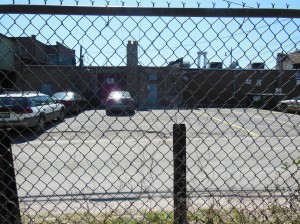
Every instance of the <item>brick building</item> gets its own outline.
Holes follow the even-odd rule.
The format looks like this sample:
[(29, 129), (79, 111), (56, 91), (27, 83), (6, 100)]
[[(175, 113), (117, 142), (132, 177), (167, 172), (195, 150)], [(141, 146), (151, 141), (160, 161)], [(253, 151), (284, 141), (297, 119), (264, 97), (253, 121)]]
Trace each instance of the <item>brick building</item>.
[(186, 107), (190, 108), (201, 107), (219, 107), (248, 106), (248, 93), (261, 94), (275, 94), (278, 87), (277, 81), (280, 74), (282, 91), (289, 97), (297, 96), (299, 87), (295, 78), (296, 70), (285, 70), (281, 75), (278, 70), (256, 69), (225, 69), (203, 68), (192, 69), (180, 64), (175, 66), (159, 67), (145, 67), (138, 64), (138, 60), (137, 42), (128, 42), (127, 47), (127, 66), (114, 67), (102, 66), (85, 66), (63, 65), (59, 66), (47, 65), (33, 65), (19, 64), (18, 69), (18, 76), (15, 84), (15, 88), (21, 90), (31, 90), (42, 91), (49, 90), (49, 95), (56, 91), (69, 90), (74, 90), (80, 92), (89, 99), (91, 104), (95, 107), (101, 106), (106, 98), (110, 91), (116, 89), (129, 90), (132, 94), (138, 107), (152, 108), (165, 107)]
[(281, 53), (277, 54), (277, 69), (281, 69), (285, 70), (290, 69), (300, 69), (300, 51), (296, 51), (291, 53), (285, 54)]
[(0, 89), (1, 91), (13, 88), (14, 83), (16, 79), (15, 67), (14, 52), (15, 46), (15, 42), (13, 39), (9, 38), (4, 35), (0, 34), (0, 84), (1, 82)]
[(70, 49), (63, 45), (57, 42), (56, 45), (47, 45), (37, 40), (36, 36), (32, 35), (31, 37), (14, 37), (16, 46), (15, 47), (15, 52), (16, 60), (19, 60), (26, 64), (33, 65), (45, 65), (49, 64), (54, 65), (76, 65), (75, 50)]

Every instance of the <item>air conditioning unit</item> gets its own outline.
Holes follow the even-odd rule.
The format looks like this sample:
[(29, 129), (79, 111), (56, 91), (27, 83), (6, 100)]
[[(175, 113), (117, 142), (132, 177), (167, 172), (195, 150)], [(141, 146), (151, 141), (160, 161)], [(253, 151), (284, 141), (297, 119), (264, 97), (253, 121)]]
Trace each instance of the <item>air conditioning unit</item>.
[(220, 69), (223, 67), (223, 63), (221, 62), (210, 62), (209, 64), (209, 68), (213, 68)]
[(261, 62), (257, 63), (252, 63), (246, 67), (249, 69), (264, 69), (265, 64), (263, 63), (259, 63)]

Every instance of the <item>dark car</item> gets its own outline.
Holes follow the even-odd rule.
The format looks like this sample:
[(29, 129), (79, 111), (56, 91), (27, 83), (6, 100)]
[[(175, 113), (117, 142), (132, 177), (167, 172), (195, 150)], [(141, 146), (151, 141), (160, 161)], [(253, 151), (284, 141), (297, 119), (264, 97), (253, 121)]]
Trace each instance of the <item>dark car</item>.
[(114, 111), (125, 112), (129, 112), (134, 113), (135, 110), (134, 101), (129, 92), (127, 91), (112, 91), (109, 95), (107, 99), (105, 104), (106, 108), (106, 113), (109, 114)]
[(54, 94), (53, 93), (52, 99), (55, 101), (60, 103), (64, 105), (68, 112), (73, 114), (78, 113), (86, 109), (88, 103), (87, 99), (80, 94), (76, 92), (71, 91), (67, 91), (65, 92), (58, 92)]

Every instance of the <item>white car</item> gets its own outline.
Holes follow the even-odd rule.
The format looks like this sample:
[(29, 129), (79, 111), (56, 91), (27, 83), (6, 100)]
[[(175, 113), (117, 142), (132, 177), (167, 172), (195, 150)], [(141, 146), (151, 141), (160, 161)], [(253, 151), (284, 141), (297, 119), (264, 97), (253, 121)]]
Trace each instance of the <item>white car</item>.
[(0, 94), (0, 128), (33, 128), (37, 131), (42, 131), (45, 127), (45, 123), (49, 121), (56, 120), (62, 121), (64, 119), (66, 111), (64, 105), (59, 103), (55, 103), (53, 99), (49, 96), (41, 93), (33, 92), (12, 92), (10, 93)]
[(278, 110), (282, 111), (283, 112), (295, 112), (300, 111), (300, 96), (296, 97), (292, 99), (288, 100), (283, 100), (279, 102), (277, 106)]

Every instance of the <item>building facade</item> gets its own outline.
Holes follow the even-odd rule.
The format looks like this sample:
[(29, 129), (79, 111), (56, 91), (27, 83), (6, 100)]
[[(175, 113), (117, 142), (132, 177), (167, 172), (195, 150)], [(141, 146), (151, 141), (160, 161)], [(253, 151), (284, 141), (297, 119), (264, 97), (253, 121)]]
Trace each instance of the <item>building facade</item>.
[(46, 45), (47, 60), (47, 64), (58, 65), (75, 65), (76, 63), (76, 61), (75, 50), (70, 49), (58, 42), (56, 42), (56, 45)]
[(281, 70), (296, 69), (300, 69), (300, 51), (296, 51), (291, 53), (286, 54), (280, 53), (277, 54), (277, 66), (276, 66), (278, 70), (283, 69)]
[(16, 60), (21, 60), (24, 64), (33, 65), (75, 65), (76, 61), (75, 50), (70, 49), (63, 45), (57, 42), (56, 45), (47, 45), (37, 40), (36, 36), (32, 35), (31, 37), (14, 37), (16, 46), (15, 47), (15, 52)]
[(127, 45), (127, 66), (87, 66), (65, 65), (30, 65), (22, 63), (17, 68), (17, 78), (14, 87), (18, 90), (28, 90), (40, 91), (49, 94), (59, 91), (73, 90), (82, 93), (90, 102), (96, 108), (103, 105), (108, 94), (113, 90), (127, 90), (133, 95), (136, 105), (141, 108), (164, 108), (169, 107), (173, 108), (180, 107), (192, 108), (203, 107), (234, 107), (239, 106), (244, 107), (248, 105), (249, 94), (276, 94), (278, 87), (278, 81), (280, 76), (280, 85), (282, 93), (286, 94), (289, 98), (297, 96), (300, 84), (295, 77), (297, 77), (295, 71), (284, 70), (281, 74), (277, 69), (272, 70), (259, 68), (243, 69), (231, 68), (227, 69), (199, 68), (195, 69), (185, 66), (182, 59), (176, 61), (165, 67), (146, 67), (138, 64), (138, 43), (129, 41)]
[(0, 84), (1, 82), (0, 90), (1, 92), (5, 90), (7, 90), (13, 88), (16, 77), (15, 68), (14, 52), (15, 46), (15, 41), (10, 38), (9, 38), (4, 35), (0, 34)]

